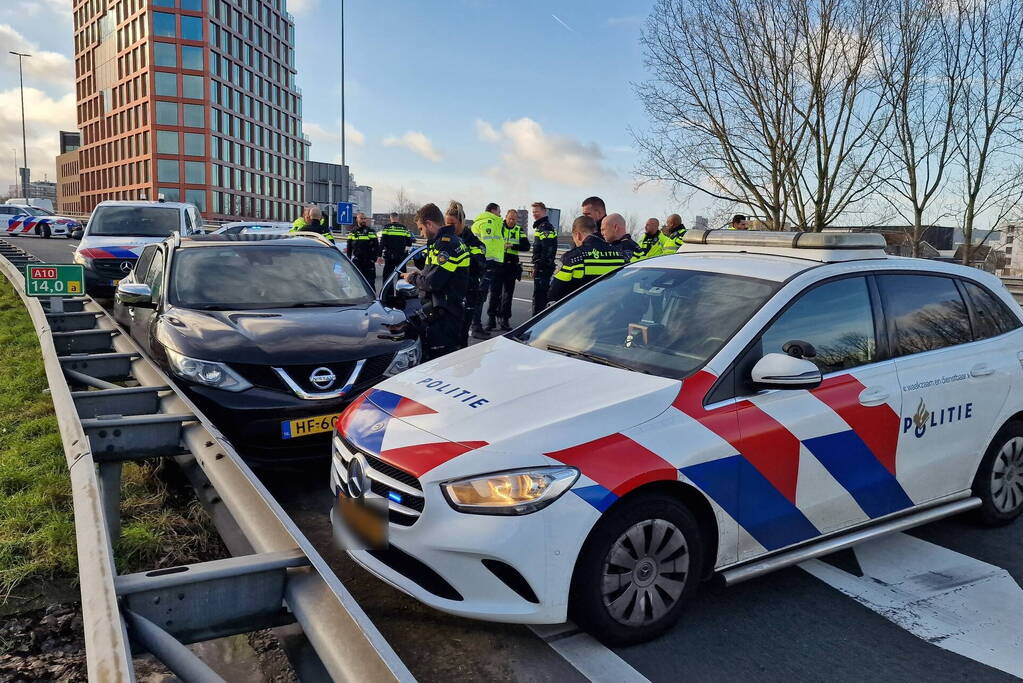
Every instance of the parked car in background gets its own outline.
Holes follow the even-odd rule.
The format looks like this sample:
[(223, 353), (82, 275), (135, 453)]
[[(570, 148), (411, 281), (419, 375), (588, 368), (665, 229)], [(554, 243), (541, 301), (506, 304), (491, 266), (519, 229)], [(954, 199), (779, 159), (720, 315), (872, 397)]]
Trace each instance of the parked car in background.
[(230, 440), (248, 461), (267, 463), (308, 458), (327, 458), (335, 418), (354, 397), (379, 381), (419, 363), (420, 343), (408, 333), (406, 315), (379, 302), (353, 264), (327, 241), (315, 236), (204, 235), (167, 239), (144, 247), (135, 270), (119, 283), (113, 314), (146, 353), (182, 386), (183, 390)]
[(187, 203), (139, 200), (135, 201), (105, 201), (96, 206), (87, 225), (81, 235), (81, 241), (74, 255), (74, 262), (84, 266), (87, 294), (103, 297), (113, 296), (117, 284), (130, 273), (143, 248), (149, 244), (162, 241), (175, 232), (184, 237), (201, 232), (202, 218), (195, 206)]
[(13, 197), (6, 200), (5, 205), (29, 206), (35, 208), (40, 208), (45, 210), (52, 214), (55, 210), (52, 200), (45, 198), (31, 198)]
[(74, 230), (81, 229), (82, 225), (80, 221), (76, 219), (57, 215), (45, 208), (22, 204), (13, 204), (9, 202), (0, 206), (0, 237), (5, 236), (10, 237), (32, 235), (48, 238), (54, 236), (71, 238)]

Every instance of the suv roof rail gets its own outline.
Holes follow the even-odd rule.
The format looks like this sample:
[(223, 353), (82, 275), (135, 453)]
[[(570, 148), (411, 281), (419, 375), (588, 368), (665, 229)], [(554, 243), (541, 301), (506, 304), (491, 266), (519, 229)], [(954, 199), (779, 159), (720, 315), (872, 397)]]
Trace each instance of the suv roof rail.
[(681, 240), (686, 244), (769, 247), (781, 247), (795, 249), (884, 249), (886, 245), (883, 235), (876, 233), (837, 233), (762, 231), (745, 231), (722, 229), (689, 229)]

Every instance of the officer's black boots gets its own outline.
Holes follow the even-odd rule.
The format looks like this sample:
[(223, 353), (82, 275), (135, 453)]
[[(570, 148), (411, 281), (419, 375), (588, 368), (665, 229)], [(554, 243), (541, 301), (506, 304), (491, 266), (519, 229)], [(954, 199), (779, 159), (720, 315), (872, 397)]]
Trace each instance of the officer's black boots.
[(489, 317), (486, 325), (483, 329), (488, 332), (495, 330), (497, 326), (496, 323), (495, 318)]
[(471, 335), (474, 339), (483, 340), (488, 339), (490, 335), (482, 327), (474, 326), (471, 331)]
[(508, 331), (512, 329), (510, 325), (509, 319), (505, 318), (500, 320), (500, 329), (503, 331)]

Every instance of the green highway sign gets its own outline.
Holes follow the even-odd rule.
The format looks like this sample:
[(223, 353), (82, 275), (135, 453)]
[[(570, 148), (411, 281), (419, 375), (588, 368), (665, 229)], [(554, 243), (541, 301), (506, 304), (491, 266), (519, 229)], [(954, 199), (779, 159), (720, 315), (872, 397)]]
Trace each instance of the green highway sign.
[(59, 296), (79, 296), (85, 294), (84, 268), (80, 265), (58, 264), (26, 264), (25, 269), (25, 290), (28, 295), (36, 297)]

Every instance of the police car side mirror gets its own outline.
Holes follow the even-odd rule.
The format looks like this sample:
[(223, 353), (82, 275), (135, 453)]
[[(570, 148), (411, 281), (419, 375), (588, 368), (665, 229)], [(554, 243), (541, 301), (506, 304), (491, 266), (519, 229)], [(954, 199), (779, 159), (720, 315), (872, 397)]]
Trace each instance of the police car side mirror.
[(820, 385), (822, 381), (822, 374), (815, 364), (807, 360), (780, 353), (769, 353), (760, 359), (754, 366), (751, 372), (751, 378), (754, 385), (759, 389), (812, 389)]
[(116, 301), (126, 306), (140, 308), (157, 308), (153, 299), (151, 289), (149, 285), (129, 282), (125, 282), (118, 285), (115, 296)]
[(72, 239), (81, 240), (84, 234), (84, 230), (80, 229), (74, 229), (71, 233)]

